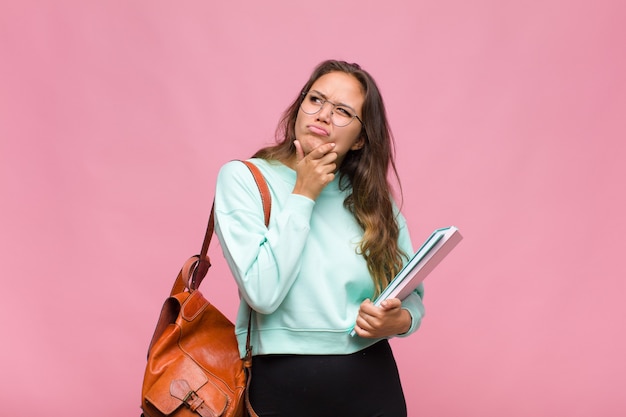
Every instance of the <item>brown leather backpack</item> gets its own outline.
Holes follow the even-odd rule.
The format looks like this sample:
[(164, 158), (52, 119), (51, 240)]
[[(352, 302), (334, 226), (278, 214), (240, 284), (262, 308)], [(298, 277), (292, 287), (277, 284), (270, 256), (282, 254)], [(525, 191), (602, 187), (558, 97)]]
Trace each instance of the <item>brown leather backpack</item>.
[[(247, 351), (246, 359), (240, 359), (233, 323), (205, 299), (198, 289), (210, 266), (210, 261), (207, 254), (214, 227), (214, 212), (212, 208), (201, 252), (186, 261), (177, 277), (170, 294), (163, 306), (148, 352), (148, 359), (143, 381), (141, 408), (145, 417), (162, 417), (166, 416), (185, 417), (233, 417), (256, 416), (249, 402), (247, 390), (251, 375), (250, 322), (248, 326)], [(266, 227), (269, 223), (271, 199), (267, 185), (258, 168), (248, 161), (243, 161), (253, 174), (262, 198)]]

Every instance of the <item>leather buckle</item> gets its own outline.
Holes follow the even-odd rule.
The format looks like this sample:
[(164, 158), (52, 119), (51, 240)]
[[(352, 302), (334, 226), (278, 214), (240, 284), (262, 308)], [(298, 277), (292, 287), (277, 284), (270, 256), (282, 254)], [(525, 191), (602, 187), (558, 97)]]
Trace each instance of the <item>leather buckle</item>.
[(216, 417), (215, 415), (208, 407), (204, 406), (204, 400), (193, 390), (191, 388), (186, 380), (175, 380), (171, 382), (170, 391), (173, 396), (180, 399), (191, 411), (196, 413), (203, 417)]

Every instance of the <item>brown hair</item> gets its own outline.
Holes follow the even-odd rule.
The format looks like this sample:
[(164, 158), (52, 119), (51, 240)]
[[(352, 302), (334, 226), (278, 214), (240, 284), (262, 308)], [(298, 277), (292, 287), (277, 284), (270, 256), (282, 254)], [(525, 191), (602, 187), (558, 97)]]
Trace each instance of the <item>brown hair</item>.
[(399, 186), (400, 183), (394, 160), (393, 137), (388, 124), (384, 103), (379, 90), (373, 78), (357, 64), (333, 60), (328, 60), (319, 64), (296, 98), (283, 114), (276, 131), (277, 144), (258, 150), (254, 156), (268, 160), (288, 161), (295, 153), (295, 123), (303, 96), (320, 77), (331, 72), (342, 72), (354, 76), (361, 84), (364, 94), (364, 100), (362, 111), (364, 147), (348, 152), (339, 168), (340, 184), (342, 190), (352, 186), (352, 191), (344, 202), (344, 206), (351, 211), (364, 231), (358, 250), (365, 258), (375, 286), (375, 295), (379, 294), (402, 267), (405, 254), (398, 246), (399, 229), (394, 212), (391, 197), (391, 188), (387, 176), (390, 168)]

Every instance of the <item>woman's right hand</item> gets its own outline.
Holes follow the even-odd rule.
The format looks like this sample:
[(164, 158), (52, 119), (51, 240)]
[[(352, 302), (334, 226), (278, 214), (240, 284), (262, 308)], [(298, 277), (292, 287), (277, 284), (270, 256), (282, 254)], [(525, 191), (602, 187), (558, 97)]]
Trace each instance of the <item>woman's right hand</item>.
[(335, 176), (337, 155), (333, 150), (336, 144), (332, 143), (326, 143), (319, 146), (305, 156), (301, 145), (298, 140), (294, 140), (294, 144), (296, 148), (296, 159), (295, 170), (297, 174), (296, 183), (294, 187), (293, 193), (302, 195), (316, 201), (323, 188), (333, 180)]

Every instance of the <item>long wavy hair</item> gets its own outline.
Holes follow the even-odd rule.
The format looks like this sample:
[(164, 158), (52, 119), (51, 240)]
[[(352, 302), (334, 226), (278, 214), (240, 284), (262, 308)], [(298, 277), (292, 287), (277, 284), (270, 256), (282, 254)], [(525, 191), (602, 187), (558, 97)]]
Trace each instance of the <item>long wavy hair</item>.
[(318, 65), (291, 105), (284, 112), (276, 130), (276, 144), (259, 150), (253, 156), (268, 160), (288, 161), (297, 152), (294, 144), (296, 119), (304, 95), (321, 76), (333, 72), (342, 72), (354, 76), (361, 84), (364, 94), (362, 113), (363, 126), (361, 134), (364, 139), (364, 146), (357, 150), (350, 150), (339, 167), (340, 187), (344, 190), (351, 188), (351, 192), (344, 201), (344, 206), (352, 213), (364, 232), (358, 250), (365, 259), (375, 287), (375, 296), (379, 294), (402, 267), (406, 254), (398, 246), (399, 228), (394, 211), (392, 200), (392, 189), (388, 179), (390, 169), (400, 187), (400, 182), (394, 160), (394, 149), (393, 136), (389, 127), (383, 100), (377, 85), (371, 75), (357, 64), (334, 60), (327, 60)]

